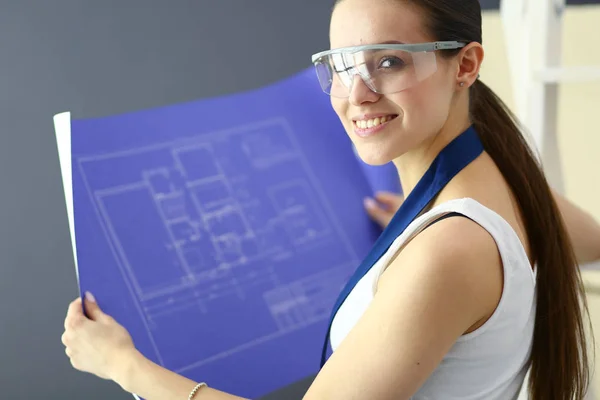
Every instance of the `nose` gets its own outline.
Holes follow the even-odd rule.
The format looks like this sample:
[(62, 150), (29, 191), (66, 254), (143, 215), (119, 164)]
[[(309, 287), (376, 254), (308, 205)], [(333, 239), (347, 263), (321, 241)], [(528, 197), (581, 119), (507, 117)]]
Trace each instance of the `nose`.
[(353, 78), (352, 85), (350, 89), (349, 102), (356, 106), (363, 104), (367, 102), (376, 102), (380, 97), (380, 95), (369, 88), (364, 81), (362, 77), (357, 73)]

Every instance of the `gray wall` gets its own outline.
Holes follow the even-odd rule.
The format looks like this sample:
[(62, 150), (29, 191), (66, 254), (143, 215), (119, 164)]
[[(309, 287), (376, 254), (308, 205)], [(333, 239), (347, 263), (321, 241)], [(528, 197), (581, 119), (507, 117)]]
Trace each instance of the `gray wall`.
[[(311, 53), (328, 47), (329, 0), (215, 0), (211, 1), (155, 0), (38, 0), (0, 0), (0, 117), (2, 127), (0, 145), (0, 399), (42, 398), (47, 399), (130, 399), (114, 384), (71, 369), (60, 340), (62, 325), (68, 303), (77, 296), (77, 291), (52, 122), (55, 113), (70, 109), (78, 117), (91, 117), (123, 112), (249, 89), (275, 81), (307, 67)], [(296, 389), (271, 398), (294, 398), (308, 382), (304, 382)]]
[(78, 297), (52, 122), (55, 113), (70, 109), (78, 117), (92, 117), (179, 102), (253, 88), (285, 77), (309, 66), (311, 54), (328, 46), (328, 1), (238, 0), (191, 1), (109, 0), (100, 1), (60, 0), (30, 2), (20, 1), (0, 1), (0, 87), (2, 91), (0, 110), (2, 129), (0, 147), (0, 399), (42, 398), (47, 399), (130, 399), (115, 384), (72, 370), (60, 339), (68, 303)]

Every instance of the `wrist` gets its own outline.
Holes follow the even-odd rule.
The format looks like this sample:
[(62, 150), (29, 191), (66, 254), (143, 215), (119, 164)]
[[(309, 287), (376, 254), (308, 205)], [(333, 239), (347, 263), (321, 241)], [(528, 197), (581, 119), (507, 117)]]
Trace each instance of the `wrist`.
[(131, 350), (121, 353), (119, 357), (115, 360), (114, 367), (111, 374), (111, 379), (120, 386), (125, 391), (132, 393), (132, 386), (135, 375), (140, 370), (145, 358), (137, 349), (133, 348)]

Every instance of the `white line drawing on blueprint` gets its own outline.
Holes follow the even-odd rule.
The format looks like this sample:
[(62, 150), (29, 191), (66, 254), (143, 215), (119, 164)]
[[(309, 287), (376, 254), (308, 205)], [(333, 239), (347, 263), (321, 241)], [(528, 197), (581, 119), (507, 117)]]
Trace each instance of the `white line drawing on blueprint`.
[(175, 371), (180, 374), (189, 370), (232, 355), (247, 348), (286, 334), (313, 322), (321, 321), (323, 313), (329, 314), (331, 306), (329, 299), (324, 298), (309, 299), (309, 293), (323, 283), (332, 281), (342, 282), (347, 276), (349, 268), (353, 268), (356, 264), (352, 263), (344, 266), (339, 266), (300, 280), (291, 284), (282, 286), (264, 294), (264, 298), (271, 310), (273, 317), (277, 319), (279, 330), (269, 335), (264, 336), (227, 351), (186, 366)]
[[(182, 371), (217, 360), (327, 318), (336, 292), (329, 292), (332, 286), (341, 285), (359, 261), (350, 241), (341, 228), (309, 164), (295, 139), (291, 128), (283, 117), (267, 121), (162, 144), (97, 156), (79, 158), (78, 164), (89, 195), (93, 199), (99, 219), (162, 365), (169, 364), (163, 341), (170, 324), (180, 313), (192, 311), (207, 318), (213, 310), (226, 302), (236, 302), (264, 308), (264, 316), (272, 321), (272, 329), (235, 340), (215, 352), (175, 365), (175, 370)], [(322, 246), (333, 246), (339, 255), (336, 262), (312, 267), (304, 273), (281, 267), (299, 264)], [(91, 167), (108, 165), (116, 160), (127, 160), (133, 171), (102, 184), (95, 183)], [(153, 269), (152, 277), (143, 272), (150, 261)], [(152, 230), (153, 236), (142, 235)]]

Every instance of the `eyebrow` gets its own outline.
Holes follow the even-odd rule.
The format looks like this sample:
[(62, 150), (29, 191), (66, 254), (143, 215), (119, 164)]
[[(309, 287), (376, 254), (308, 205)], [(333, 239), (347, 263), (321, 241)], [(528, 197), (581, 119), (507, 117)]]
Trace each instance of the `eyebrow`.
[(394, 40), (387, 40), (389, 41), (380, 42), (380, 44), (405, 44), (405, 43), (400, 41)]

